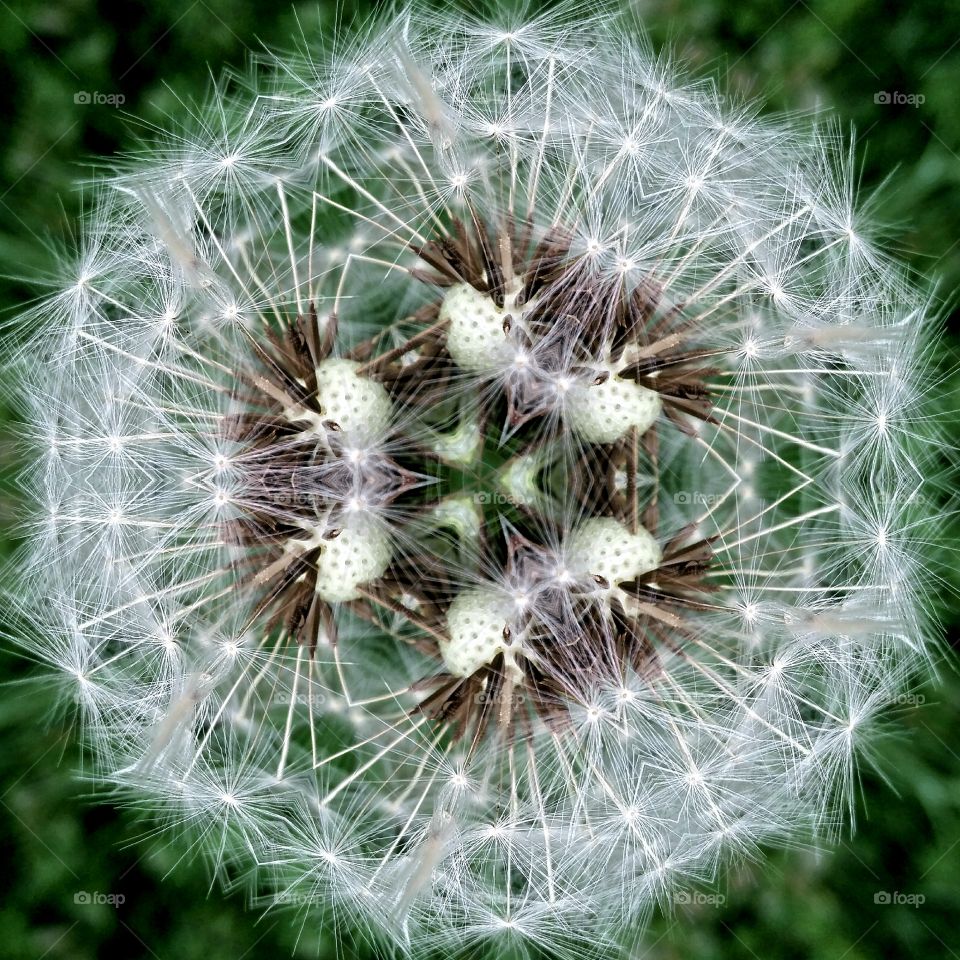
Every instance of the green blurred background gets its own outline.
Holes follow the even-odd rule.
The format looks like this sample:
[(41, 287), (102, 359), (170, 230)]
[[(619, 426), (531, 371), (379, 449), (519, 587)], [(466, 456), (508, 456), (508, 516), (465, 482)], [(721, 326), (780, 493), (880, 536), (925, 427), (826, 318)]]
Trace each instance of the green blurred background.
[[(858, 170), (865, 190), (883, 185), (874, 208), (891, 243), (936, 288), (950, 330), (931, 389), (956, 410), (957, 290), (960, 285), (960, 4), (923, 0), (898, 6), (881, 0), (798, 0), (779, 4), (752, 0), (639, 0), (632, 7), (658, 46), (669, 44), (699, 73), (717, 74), (728, 88), (763, 99), (771, 110), (818, 111), (857, 131)], [(142, 122), (159, 123), (182, 110), (180, 99), (202, 98), (212, 73), (243, 64), (247, 49), (289, 47), (301, 30), (307, 38), (364, 8), (354, 0), (286, 6), (271, 0), (164, 0), (103, 5), (88, 0), (0, 0), (2, 135), (0, 154), (0, 301), (5, 322), (36, 289), (20, 279), (49, 270), (49, 243), (67, 236), (83, 199), (72, 183), (88, 173), (91, 161), (132, 145)], [(180, 862), (183, 850), (156, 839), (135, 842), (139, 828), (131, 816), (94, 800), (72, 775), (80, 763), (76, 745), (42, 686), (29, 681), (32, 670), (6, 642), (0, 652), (0, 737), (0, 903), (0, 957), (84, 960), (109, 956), (219, 960), (266, 956), (333, 957), (337, 948), (312, 918), (260, 913), (210, 885), (205, 863)], [(884, 957), (960, 958), (960, 738), (960, 680), (947, 650), (939, 662), (941, 678), (900, 709), (895, 730), (878, 751), (882, 776), (864, 769), (856, 832), (830, 851), (795, 850), (774, 853), (769, 863), (729, 876), (713, 902), (681, 906), (672, 918), (658, 918), (635, 957), (854, 960)], [(0, 470), (6, 488), (0, 520), (7, 529), (20, 513), (16, 491), (15, 403), (7, 399), (0, 422)], [(951, 650), (956, 646), (955, 555), (940, 546), (934, 558), (947, 583), (932, 586)], [(83, 892), (123, 895), (121, 906), (76, 902)], [(77, 102), (83, 92), (122, 96), (124, 106)], [(878, 102), (881, 93), (923, 96), (919, 105)]]

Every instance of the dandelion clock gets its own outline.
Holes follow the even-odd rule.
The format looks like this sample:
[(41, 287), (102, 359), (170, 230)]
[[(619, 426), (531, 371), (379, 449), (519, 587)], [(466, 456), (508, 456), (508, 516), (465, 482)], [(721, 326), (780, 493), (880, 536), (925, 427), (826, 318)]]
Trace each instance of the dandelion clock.
[(634, 23), (609, 11), (485, 19), (413, 6), (290, 55), (260, 57), (242, 83), (214, 89), (200, 109), (95, 180), (78, 250), (63, 259), (58, 286), (19, 320), (16, 348), (25, 369), (31, 440), (29, 548), (21, 564), (22, 606), (35, 625), (25, 642), (78, 716), (97, 783), (208, 854), (217, 873), (246, 880), (259, 904), (414, 957), (477, 950), (606, 957), (627, 950), (654, 909), (778, 843), (830, 841), (849, 820), (858, 765), (877, 722), (924, 667), (931, 641), (922, 602), (925, 451), (922, 378), (929, 339), (927, 300), (873, 241), (855, 206), (848, 147), (814, 122), (769, 120), (680, 75), (645, 45)]

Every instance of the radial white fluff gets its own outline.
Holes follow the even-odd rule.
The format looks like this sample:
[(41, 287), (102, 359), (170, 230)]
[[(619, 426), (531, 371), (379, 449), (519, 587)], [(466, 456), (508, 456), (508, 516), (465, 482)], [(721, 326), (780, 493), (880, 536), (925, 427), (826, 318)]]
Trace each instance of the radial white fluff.
[[(193, 827), (218, 876), (249, 876), (259, 894), (317, 909), (309, 923), (348, 924), (380, 954), (622, 956), (654, 906), (769, 843), (806, 842), (836, 824), (856, 782), (856, 750), (922, 658), (930, 574), (921, 550), (931, 542), (919, 480), (943, 471), (926, 447), (924, 332), (925, 298), (872, 242), (853, 201), (849, 159), (831, 132), (765, 118), (675, 74), (613, 9), (565, 3), (487, 23), (455, 7), (398, 9), (347, 37), (266, 58), (247, 82), (218, 85), (187, 124), (95, 183), (82, 249), (53, 292), (23, 315), (24, 418), (36, 450), (28, 487), (36, 500), (24, 577), (7, 594), (24, 598), (24, 645), (56, 670), (65, 703), (82, 714), (95, 774), (153, 813)], [(644, 574), (659, 585), (643, 605), (621, 587)], [(313, 646), (321, 622), (338, 638), (321, 656)]]
[(353, 360), (335, 358), (322, 361), (316, 368), (317, 386), (317, 398), (323, 410), (324, 418), (337, 424), (346, 436), (362, 441), (367, 441), (382, 435), (389, 426), (392, 408), (390, 397), (383, 384), (357, 373), (361, 364)]

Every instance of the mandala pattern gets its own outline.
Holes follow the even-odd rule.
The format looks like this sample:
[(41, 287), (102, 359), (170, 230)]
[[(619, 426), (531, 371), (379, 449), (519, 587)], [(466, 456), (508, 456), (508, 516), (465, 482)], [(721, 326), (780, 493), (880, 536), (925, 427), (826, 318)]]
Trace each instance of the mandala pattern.
[(850, 167), (831, 133), (764, 119), (676, 76), (622, 21), (600, 13), (575, 23), (558, 13), (500, 25), (418, 10), (376, 24), (335, 50), (264, 59), (236, 93), (219, 88), (189, 122), (98, 183), (79, 255), (65, 266), (63, 284), (29, 314), (33, 433), (43, 439), (31, 486), (41, 503), (26, 573), (37, 628), (31, 650), (58, 670), (66, 700), (77, 704), (101, 781), (206, 849), (225, 878), (248, 878), (268, 904), (291, 903), (423, 955), (494, 938), (522, 950), (612, 953), (658, 904), (772, 843), (832, 834), (851, 791), (860, 741), (923, 660), (924, 639), (917, 532), (924, 461), (919, 435), (925, 301), (872, 242), (853, 205)]

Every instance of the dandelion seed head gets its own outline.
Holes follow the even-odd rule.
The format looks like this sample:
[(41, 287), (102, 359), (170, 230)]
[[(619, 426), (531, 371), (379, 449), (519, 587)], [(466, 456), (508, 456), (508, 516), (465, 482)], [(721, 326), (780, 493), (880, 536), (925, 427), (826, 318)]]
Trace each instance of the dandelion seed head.
[(928, 300), (878, 248), (855, 206), (847, 152), (834, 135), (796, 120), (758, 119), (652, 54), (627, 16), (560, 9), (499, 20), (417, 9), (381, 17), (334, 49), (260, 57), (246, 92), (217, 86), (204, 110), (99, 181), (77, 254), (64, 260), (60, 285), (22, 317), (27, 418), (39, 452), (24, 481), (36, 502), (22, 574), (34, 657), (50, 663), (89, 740), (98, 777), (167, 826), (192, 830), (223, 872), (247, 871), (271, 908), (294, 902), (329, 918), (352, 917), (377, 939), (410, 955), (490, 945), (614, 956), (670, 892), (775, 844), (831, 836), (855, 786), (858, 758), (889, 703), (929, 657), (926, 478), (933, 458), (925, 415)]

